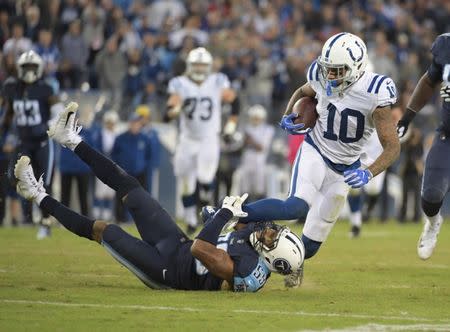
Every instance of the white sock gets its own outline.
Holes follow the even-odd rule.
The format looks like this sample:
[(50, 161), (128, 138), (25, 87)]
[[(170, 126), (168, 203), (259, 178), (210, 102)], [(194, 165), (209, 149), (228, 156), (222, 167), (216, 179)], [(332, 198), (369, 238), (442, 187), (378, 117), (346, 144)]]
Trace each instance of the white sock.
[(49, 195), (45, 192), (42, 193), (39, 193), (35, 199), (35, 201), (39, 206), (40, 204), (45, 197)]
[(196, 206), (194, 205), (195, 206), (185, 207), (184, 206), (184, 210), (185, 222), (189, 225), (193, 227), (196, 227), (198, 222), (196, 214)]
[(427, 217), (431, 224), (434, 224), (440, 221), (441, 219), (442, 221), (442, 218), (440, 214), (440, 212), (438, 212), (435, 216), (429, 217)]
[(351, 212), (349, 217), (351, 225), (354, 226), (356, 226), (360, 228), (362, 224), (362, 215), (361, 211), (356, 211), (358, 212)]

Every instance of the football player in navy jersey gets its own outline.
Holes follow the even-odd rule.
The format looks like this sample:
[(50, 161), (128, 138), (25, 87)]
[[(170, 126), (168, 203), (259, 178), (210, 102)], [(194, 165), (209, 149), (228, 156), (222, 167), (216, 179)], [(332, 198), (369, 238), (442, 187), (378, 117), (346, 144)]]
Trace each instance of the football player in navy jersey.
[(400, 137), (406, 136), (409, 124), (415, 116), (431, 98), (437, 87), (441, 86), (441, 95), (443, 99), (441, 111), (441, 121), (432, 146), (427, 156), (423, 178), (421, 196), (423, 210), (426, 217), (423, 231), (420, 237), (417, 248), (419, 257), (425, 260), (431, 256), (436, 245), (438, 236), (443, 220), (440, 211), (444, 198), (450, 188), (450, 33), (446, 33), (437, 37), (431, 48), (432, 61), (427, 71), (420, 79), (409, 101), (404, 115), (397, 125), (397, 130)]
[[(19, 56), (16, 64), (17, 77), (8, 77), (4, 83), (2, 91), (3, 105), (5, 109), (5, 114), (1, 122), (1, 131), (7, 131), (13, 124), (19, 140), (16, 152), (19, 155), (26, 155), (30, 157), (36, 174), (45, 174), (44, 183), (46, 190), (50, 193), (54, 166), (54, 144), (47, 136), (48, 124), (52, 116), (63, 111), (63, 106), (54, 92), (52, 87), (42, 79), (44, 63), (41, 57), (33, 51), (27, 51)], [(38, 233), (38, 239), (43, 238), (50, 234), (48, 213), (43, 212), (42, 225)], [(27, 204), (25, 213), (27, 218), (31, 218), (31, 204)]]
[(210, 217), (194, 241), (190, 240), (180, 229), (164, 209), (142, 188), (137, 180), (127, 174), (118, 166), (84, 142), (78, 134), (80, 128), (76, 124), (77, 103), (70, 103), (54, 125), (49, 128), (48, 135), (62, 145), (74, 151), (92, 170), (99, 179), (116, 191), (132, 215), (142, 240), (132, 236), (116, 225), (99, 220), (91, 220), (72, 211), (54, 199), (46, 193), (41, 180), (36, 180), (28, 157), (22, 156), (16, 164), (15, 175), (18, 180), (17, 190), (22, 196), (39, 204), (41, 208), (59, 220), (63, 226), (75, 234), (100, 243), (116, 259), (131, 271), (149, 287), (162, 289), (167, 288), (190, 290), (219, 290), (226, 284), (234, 291), (256, 292), (264, 286), (272, 271), (284, 274), (294, 273), (300, 268), (304, 257), (304, 246), (300, 239), (287, 228), (270, 223), (251, 223), (247, 225), (236, 225), (236, 230), (220, 236), (223, 229), (236, 223), (231, 219), (247, 216), (240, 207), (247, 197), (226, 197), (221, 208)]

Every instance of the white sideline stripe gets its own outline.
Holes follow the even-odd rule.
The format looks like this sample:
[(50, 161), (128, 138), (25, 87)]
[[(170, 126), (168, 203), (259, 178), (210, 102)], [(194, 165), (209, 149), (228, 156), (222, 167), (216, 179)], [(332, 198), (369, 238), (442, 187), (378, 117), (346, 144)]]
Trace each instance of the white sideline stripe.
[[(175, 311), (198, 312), (219, 312), (223, 314), (224, 310), (205, 309), (201, 308), (181, 307), (157, 306), (133, 305), (125, 305), (85, 303), (76, 303), (58, 302), (34, 300), (24, 300), (0, 299), (0, 302), (4, 303), (19, 304), (28, 304), (55, 306), (66, 307), (82, 307), (113, 309), (133, 309), (155, 311)], [(233, 313), (256, 314), (289, 315), (303, 316), (324, 317), (353, 318), (360, 319), (396, 320), (423, 322), (435, 322), (450, 323), (450, 319), (433, 319), (417, 317), (401, 316), (381, 316), (361, 314), (322, 313), (316, 313), (300, 311), (286, 311), (264, 310), (231, 309), (227, 312)]]
[[(375, 324), (371, 323), (373, 324), (361, 325), (362, 326), (349, 327), (341, 329), (327, 329), (327, 332), (381, 332), (407, 331), (450, 331), (450, 325), (446, 324), (425, 324), (403, 325), (389, 325)], [(301, 330), (301, 332), (315, 332), (320, 330)]]

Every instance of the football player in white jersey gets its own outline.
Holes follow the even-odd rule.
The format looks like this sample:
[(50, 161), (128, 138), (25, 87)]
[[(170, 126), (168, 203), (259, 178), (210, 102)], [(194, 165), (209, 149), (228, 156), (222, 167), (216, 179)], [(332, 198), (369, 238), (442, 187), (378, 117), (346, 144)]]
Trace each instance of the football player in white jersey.
[(169, 98), (167, 104), (166, 121), (180, 117), (179, 142), (176, 149), (174, 160), (175, 175), (182, 181), (182, 200), (184, 208), (184, 215), (185, 221), (188, 225), (188, 233), (193, 233), (197, 225), (197, 203), (208, 204), (212, 199), (214, 179), (218, 167), (220, 151), (220, 145), (221, 119), (222, 115), (221, 108), (222, 103), (231, 103), (232, 114), (224, 128), (224, 135), (232, 135), (236, 130), (239, 107), (235, 91), (230, 88), (230, 82), (225, 74), (212, 72), (213, 59), (210, 53), (204, 48), (196, 48), (189, 52), (186, 61), (186, 71), (184, 75), (176, 77), (170, 80), (168, 87)]
[[(351, 226), (351, 231), (350, 236), (354, 238), (358, 237), (360, 234), (362, 223), (362, 208), (363, 206), (362, 189), (358, 188), (350, 190), (347, 201), (348, 200), (350, 211), (349, 217)], [(361, 164), (367, 167), (372, 164), (378, 157), (384, 151), (376, 132), (374, 132), (367, 143), (361, 156)], [(381, 192), (386, 174), (384, 170), (364, 186), (364, 194), (371, 200), (367, 203), (376, 203), (376, 199)]]
[[(249, 215), (241, 221), (306, 219), (302, 236), (306, 251), (305, 259), (315, 255), (333, 227), (343, 207), (350, 187), (357, 188), (364, 186), (374, 177), (382, 172), (397, 159), (400, 151), (400, 144), (397, 136), (395, 123), (391, 115), (391, 105), (396, 102), (396, 88), (391, 78), (382, 75), (365, 71), (367, 60), (367, 49), (365, 44), (358, 36), (344, 32), (333, 36), (325, 42), (320, 56), (311, 65), (307, 73), (308, 82), (295, 91), (290, 100), (280, 126), (291, 134), (307, 134), (305, 141), (298, 153), (293, 168), (289, 197), (285, 200), (267, 199), (248, 204), (243, 209)], [(306, 129), (304, 124), (295, 124), (296, 114), (292, 112), (294, 103), (304, 96), (317, 98), (317, 111), (319, 116), (313, 130)], [(375, 130), (383, 147), (383, 152), (373, 163), (366, 168), (361, 167), (360, 157), (367, 142)], [(300, 273), (298, 277), (285, 279), (286, 285), (291, 287), (298, 286), (302, 278)]]

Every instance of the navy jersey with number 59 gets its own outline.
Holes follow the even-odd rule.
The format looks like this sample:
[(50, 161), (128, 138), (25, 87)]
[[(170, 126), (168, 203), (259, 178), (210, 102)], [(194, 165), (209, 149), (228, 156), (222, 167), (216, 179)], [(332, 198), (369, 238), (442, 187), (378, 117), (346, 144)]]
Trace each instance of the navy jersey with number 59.
[[(237, 292), (255, 292), (262, 288), (270, 276), (270, 271), (259, 255), (250, 244), (249, 240), (249, 236), (253, 230), (254, 224), (249, 223), (247, 227), (241, 230), (228, 233), (218, 238), (217, 248), (227, 251), (234, 263), (233, 282), (233, 290)], [(193, 257), (190, 252), (191, 240), (180, 248), (176, 262), (177, 268), (177, 288), (186, 289), (209, 290), (220, 290), (223, 280), (212, 275), (200, 261)]]
[(39, 80), (31, 84), (27, 84), (15, 78), (11, 77), (4, 82), (2, 92), (2, 96), (8, 106), (13, 112), (13, 117), (19, 139), (23, 142), (46, 140), (47, 136), (46, 132), (48, 128), (48, 122), (51, 116), (49, 98), (54, 95), (52, 87), (43, 80)]
[[(433, 56), (432, 62), (428, 69), (427, 74), (433, 83), (438, 83), (442, 82), (446, 85), (450, 85), (450, 33), (446, 33), (437, 37), (433, 44), (431, 48), (431, 52)], [(441, 112), (441, 119), (442, 123), (439, 129), (441, 129), (447, 132), (450, 132), (450, 103), (444, 101)]]

